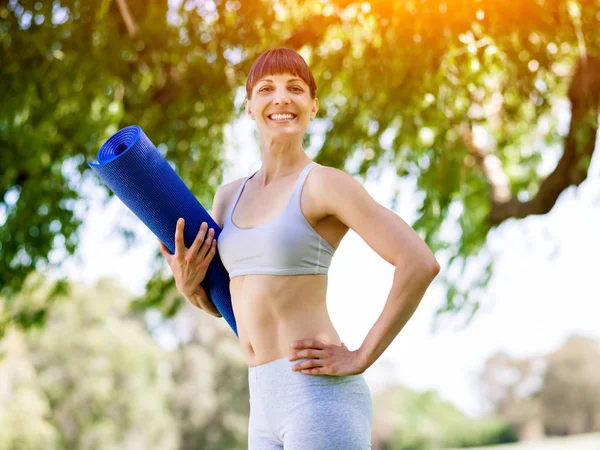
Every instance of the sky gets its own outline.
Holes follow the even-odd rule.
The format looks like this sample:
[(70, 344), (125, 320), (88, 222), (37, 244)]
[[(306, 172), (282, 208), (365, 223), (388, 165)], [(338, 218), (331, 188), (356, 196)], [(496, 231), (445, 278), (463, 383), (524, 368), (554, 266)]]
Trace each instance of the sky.
[[(578, 333), (600, 339), (600, 295), (597, 290), (598, 264), (595, 258), (600, 256), (600, 165), (597, 155), (592, 162), (588, 179), (578, 188), (567, 188), (549, 214), (508, 221), (490, 233), (488, 243), (499, 255), (493, 277), (486, 291), (482, 308), (467, 328), (461, 328), (458, 322), (448, 322), (434, 333), (432, 329), (433, 313), (444, 301), (442, 289), (436, 281), (430, 287), (413, 317), (379, 359), (364, 374), (373, 394), (389, 383), (401, 383), (418, 390), (436, 390), (441, 396), (472, 416), (482, 414), (486, 410), (476, 381), (486, 359), (499, 350), (517, 357), (535, 356), (557, 349), (570, 334)], [(150, 274), (150, 261), (157, 249), (156, 239), (117, 198), (105, 203), (103, 191), (91, 185), (86, 188), (90, 208), (81, 231), (81, 239), (77, 257), (66, 263), (65, 269), (73, 281), (93, 283), (100, 277), (112, 277), (133, 293), (140, 294)], [(331, 318), (343, 342), (351, 349), (358, 348), (381, 312), (391, 287), (394, 268), (368, 247), (356, 233), (350, 231), (337, 250), (330, 267), (327, 303)], [(260, 168), (260, 154), (253, 138), (253, 122), (241, 118), (228, 129), (227, 159), (224, 183), (252, 173)], [(373, 198), (385, 206), (390, 206), (392, 173), (391, 169), (376, 180), (368, 180), (364, 185)], [(403, 184), (396, 212), (410, 224), (415, 216), (414, 188), (408, 182)], [(128, 248), (113, 231), (116, 222), (133, 227), (138, 233), (136, 244)], [(152, 139), (151, 130), (144, 131)]]

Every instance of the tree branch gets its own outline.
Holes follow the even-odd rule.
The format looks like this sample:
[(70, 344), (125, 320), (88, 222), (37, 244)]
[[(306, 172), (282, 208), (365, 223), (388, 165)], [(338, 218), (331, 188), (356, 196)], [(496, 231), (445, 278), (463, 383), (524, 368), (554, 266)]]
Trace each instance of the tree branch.
[(474, 144), (469, 130), (463, 132), (463, 137), (469, 151), (475, 158), (478, 165), (483, 172), (490, 186), (490, 197), (491, 205), (488, 221), (490, 226), (496, 226), (510, 218), (522, 218), (532, 215), (546, 214), (552, 209), (561, 193), (571, 185), (578, 186), (587, 178), (589, 166), (595, 147), (600, 109), (600, 60), (588, 55), (578, 61), (568, 92), (568, 96), (572, 106), (570, 128), (565, 141), (563, 154), (555, 169), (541, 184), (535, 197), (528, 201), (523, 201), (510, 197), (508, 179), (502, 171), (498, 160)]
[(128, 31), (130, 37), (134, 37), (137, 33), (138, 28), (129, 11), (128, 4), (127, 6), (126, 0), (116, 0), (120, 11)]

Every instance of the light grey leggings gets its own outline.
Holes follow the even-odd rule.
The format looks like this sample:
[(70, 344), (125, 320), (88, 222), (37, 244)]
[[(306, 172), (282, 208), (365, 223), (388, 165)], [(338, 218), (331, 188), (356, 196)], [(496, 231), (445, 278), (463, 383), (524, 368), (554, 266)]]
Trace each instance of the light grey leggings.
[(310, 375), (292, 371), (290, 367), (304, 360), (289, 361), (286, 357), (259, 366), (249, 367), (250, 415), (249, 419), (248, 450), (365, 450), (371, 448), (372, 406), (371, 393), (363, 375), (344, 376)]

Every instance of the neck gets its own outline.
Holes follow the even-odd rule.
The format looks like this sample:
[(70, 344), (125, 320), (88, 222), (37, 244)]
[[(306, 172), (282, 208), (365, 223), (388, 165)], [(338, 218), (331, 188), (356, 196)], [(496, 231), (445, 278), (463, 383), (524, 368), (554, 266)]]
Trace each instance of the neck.
[(306, 154), (302, 146), (302, 139), (293, 139), (277, 140), (266, 138), (261, 138), (262, 162), (261, 168), (253, 178), (260, 181), (261, 185), (265, 186), (275, 179), (292, 174), (296, 174), (300, 169), (310, 162), (310, 158)]

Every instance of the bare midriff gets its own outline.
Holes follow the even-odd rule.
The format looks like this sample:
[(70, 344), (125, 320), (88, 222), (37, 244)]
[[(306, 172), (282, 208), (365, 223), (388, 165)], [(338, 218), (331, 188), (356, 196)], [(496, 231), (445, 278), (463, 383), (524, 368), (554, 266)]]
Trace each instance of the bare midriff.
[(316, 339), (324, 343), (340, 345), (341, 341), (330, 319), (326, 305), (327, 275), (250, 275), (235, 276), (231, 281), (230, 288), (233, 308), (236, 320), (238, 333), (244, 357), (248, 366), (253, 367), (279, 359), (288, 357), (292, 351), (291, 345), (295, 340)]

